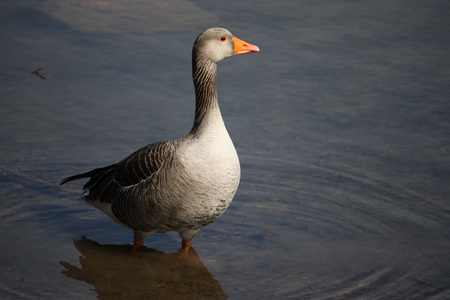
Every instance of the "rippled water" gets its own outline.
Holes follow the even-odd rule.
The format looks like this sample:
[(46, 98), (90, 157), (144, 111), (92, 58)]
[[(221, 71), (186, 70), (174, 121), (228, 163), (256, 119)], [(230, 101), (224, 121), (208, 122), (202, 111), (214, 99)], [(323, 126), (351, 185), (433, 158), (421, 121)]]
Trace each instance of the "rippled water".
[[(0, 128), (0, 221), (1, 252), (0, 257), (0, 294), (2, 299), (344, 299), (450, 299), (450, 113), (449, 4), (445, 1), (293, 1), (227, 2), (73, 1), (61, 2), (48, 0), (1, 4), (2, 40), (0, 78), (1, 93)], [(219, 64), (219, 95), (223, 116), (241, 159), (243, 179), (231, 207), (219, 220), (200, 231), (186, 260), (177, 255), (180, 240), (177, 234), (156, 234), (146, 239), (146, 247), (135, 256), (128, 255), (133, 232), (121, 227), (78, 199), (82, 182), (59, 188), (60, 178), (118, 161), (136, 149), (153, 141), (181, 137), (191, 128), (193, 113), (193, 91), (190, 75), (190, 51), (195, 37), (205, 28), (218, 25), (230, 29), (236, 36), (261, 47), (261, 52), (229, 59)], [(47, 67), (37, 75), (30, 72), (42, 65)]]

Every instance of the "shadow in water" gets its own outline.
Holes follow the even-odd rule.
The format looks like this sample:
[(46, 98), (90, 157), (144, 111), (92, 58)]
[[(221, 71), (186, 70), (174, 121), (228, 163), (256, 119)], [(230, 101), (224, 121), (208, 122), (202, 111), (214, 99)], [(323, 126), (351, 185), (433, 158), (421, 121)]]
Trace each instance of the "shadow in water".
[(219, 283), (208, 270), (191, 246), (187, 256), (183, 256), (181, 252), (168, 254), (144, 247), (134, 254), (130, 256), (131, 245), (103, 245), (85, 238), (73, 240), (76, 247), (82, 255), (79, 259), (82, 268), (60, 261), (61, 265), (65, 268), (62, 273), (69, 277), (85, 282), (94, 286), (93, 290), (97, 293), (99, 299), (183, 299), (227, 299)]

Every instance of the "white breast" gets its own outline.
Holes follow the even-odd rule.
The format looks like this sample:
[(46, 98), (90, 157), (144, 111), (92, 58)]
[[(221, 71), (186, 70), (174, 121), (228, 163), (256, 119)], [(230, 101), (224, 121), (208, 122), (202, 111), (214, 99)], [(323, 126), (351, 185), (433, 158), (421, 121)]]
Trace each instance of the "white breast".
[(220, 214), (225, 210), (231, 202), (238, 187), (240, 179), (240, 166), (238, 156), (231, 139), (226, 129), (219, 112), (209, 116), (203, 122), (196, 136), (191, 139), (185, 146), (180, 155), (183, 164), (186, 168), (187, 176), (191, 178), (195, 185), (192, 188), (192, 195), (189, 191), (186, 196), (194, 199), (184, 199), (194, 204), (197, 210), (202, 211), (204, 207), (209, 212), (214, 211), (219, 207), (224, 207)]

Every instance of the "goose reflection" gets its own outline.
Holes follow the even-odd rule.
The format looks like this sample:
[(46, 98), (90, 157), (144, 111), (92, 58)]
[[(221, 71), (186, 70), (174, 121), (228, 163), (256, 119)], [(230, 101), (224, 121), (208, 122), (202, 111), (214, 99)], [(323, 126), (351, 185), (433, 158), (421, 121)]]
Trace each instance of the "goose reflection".
[(93, 285), (99, 299), (227, 299), (219, 283), (212, 275), (199, 258), (194, 248), (190, 248), (186, 257), (183, 252), (168, 254), (144, 247), (135, 254), (130, 256), (131, 245), (102, 245), (92, 240), (84, 238), (74, 240), (75, 247), (82, 253), (79, 259), (82, 268), (60, 261), (61, 265), (65, 268), (62, 273), (67, 276)]

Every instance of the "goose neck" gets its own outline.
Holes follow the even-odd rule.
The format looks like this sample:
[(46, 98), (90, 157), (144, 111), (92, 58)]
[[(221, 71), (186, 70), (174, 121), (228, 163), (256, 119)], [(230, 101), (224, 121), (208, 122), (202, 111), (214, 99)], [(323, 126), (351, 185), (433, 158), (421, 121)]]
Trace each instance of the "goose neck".
[(195, 118), (193, 128), (193, 132), (200, 125), (207, 115), (219, 109), (217, 95), (217, 88), (216, 84), (217, 72), (217, 64), (208, 60), (201, 59), (201, 57), (193, 60), (193, 80), (195, 89), (196, 101)]

